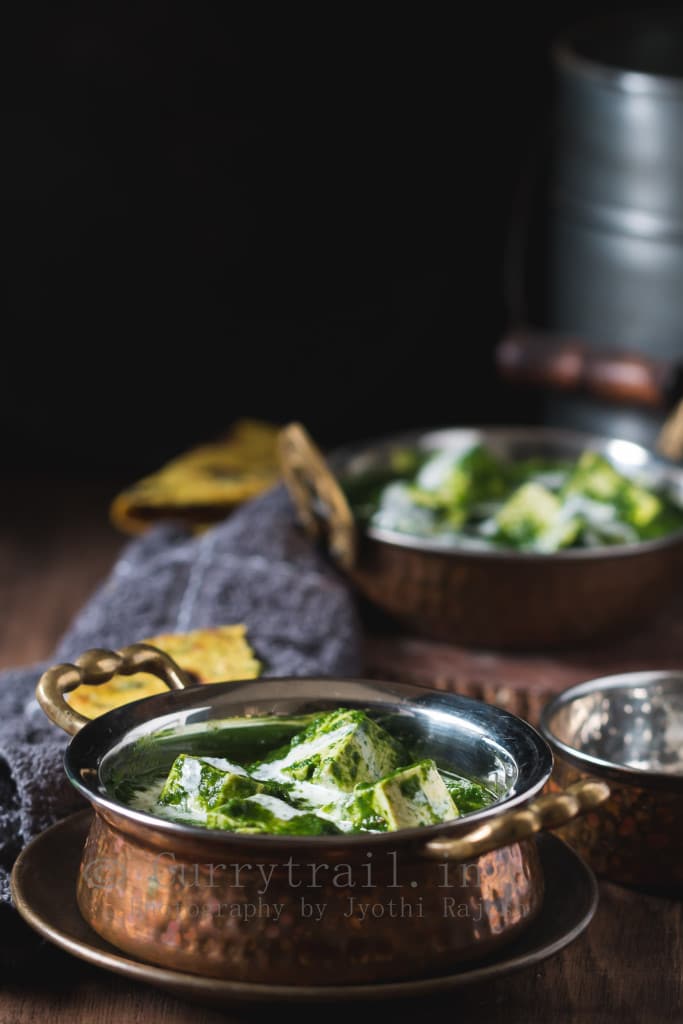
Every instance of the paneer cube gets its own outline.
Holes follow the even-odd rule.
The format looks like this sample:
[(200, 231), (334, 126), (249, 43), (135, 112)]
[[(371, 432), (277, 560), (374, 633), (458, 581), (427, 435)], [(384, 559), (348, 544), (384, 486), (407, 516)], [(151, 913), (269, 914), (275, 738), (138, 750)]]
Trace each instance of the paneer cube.
[(559, 498), (549, 490), (538, 483), (530, 482), (519, 487), (512, 495), (496, 515), (496, 523), (499, 537), (517, 546), (530, 548), (546, 552), (551, 552), (567, 546), (575, 540), (581, 528), (581, 520), (577, 517), (566, 518)]
[(635, 483), (627, 477), (617, 471), (605, 457), (595, 452), (584, 452), (565, 487), (565, 493), (568, 495), (580, 493), (596, 501), (608, 502), (613, 505), (624, 521), (637, 529), (648, 527), (663, 511), (663, 503), (657, 495)]
[(395, 772), (378, 782), (372, 789), (372, 802), (375, 812), (385, 821), (389, 831), (418, 826), (430, 825), (457, 818), (459, 811), (434, 761), (426, 759)]
[(505, 493), (506, 479), (503, 464), (484, 446), (478, 445), (463, 453), (438, 452), (425, 463), (416, 477), (415, 500), (430, 507), (440, 507), (451, 510), (470, 504), (499, 498)]
[(377, 509), (372, 516), (372, 525), (382, 529), (394, 530), (399, 532), (424, 534), (428, 535), (433, 532), (437, 525), (437, 520), (433, 507), (423, 500), (419, 491), (411, 484), (404, 481), (396, 481), (387, 485), (382, 492)]
[(650, 526), (653, 522), (663, 511), (663, 503), (657, 495), (631, 482), (624, 491), (624, 510), (626, 521), (638, 529)]
[(399, 742), (361, 710), (342, 709), (320, 717), (298, 738), (294, 740), (284, 755), (269, 762), (262, 762), (255, 771), (256, 777), (263, 778), (305, 781), (350, 793), (358, 783), (373, 783), (399, 767), (408, 757)]
[(242, 767), (221, 759), (204, 759), (184, 754), (177, 757), (172, 766), (159, 798), (160, 804), (177, 806), (179, 810), (200, 816), (235, 797), (244, 797), (260, 792), (264, 788), (262, 784), (250, 778)]
[(613, 502), (618, 499), (623, 489), (626, 480), (603, 455), (592, 451), (585, 451), (579, 459), (564, 489), (566, 494), (579, 493), (599, 501)]

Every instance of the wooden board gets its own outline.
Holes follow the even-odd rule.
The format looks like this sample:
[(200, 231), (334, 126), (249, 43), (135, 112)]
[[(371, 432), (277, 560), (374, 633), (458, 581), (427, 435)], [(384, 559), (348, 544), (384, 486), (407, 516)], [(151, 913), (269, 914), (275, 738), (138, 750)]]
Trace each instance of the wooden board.
[(609, 674), (647, 669), (683, 669), (683, 595), (674, 600), (661, 614), (636, 628), (591, 647), (535, 654), (477, 650), (440, 643), (391, 631), (373, 629), (366, 639), (365, 672), (373, 678), (395, 680), (459, 693), (499, 705), (533, 722), (537, 721), (540, 709), (550, 697), (568, 687), (589, 679)]

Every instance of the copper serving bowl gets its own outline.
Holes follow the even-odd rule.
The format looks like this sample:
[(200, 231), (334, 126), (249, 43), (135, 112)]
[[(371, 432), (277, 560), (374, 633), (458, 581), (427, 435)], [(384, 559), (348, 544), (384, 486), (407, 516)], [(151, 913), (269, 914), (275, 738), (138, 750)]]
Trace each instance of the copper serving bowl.
[(681, 886), (683, 876), (683, 672), (643, 671), (598, 678), (566, 690), (543, 709), (540, 729), (556, 755), (553, 783), (558, 789), (584, 779), (608, 781), (612, 794), (606, 803), (586, 816), (581, 823), (571, 823), (562, 830), (563, 837), (583, 856), (599, 875), (619, 882), (654, 886)]
[[(562, 794), (538, 796), (551, 774), (552, 757), (546, 742), (524, 721), (498, 708), (460, 697), (391, 683), (335, 679), (274, 679), (185, 688), (187, 679), (167, 656), (145, 644), (118, 651), (89, 651), (73, 665), (58, 665), (43, 675), (36, 694), (48, 717), (74, 735), (65, 755), (67, 776), (96, 812), (82, 858), (77, 897), (82, 914), (96, 932), (122, 950), (153, 963), (203, 975), (250, 982), (317, 985), (413, 978), (437, 973), (504, 944), (535, 918), (543, 897), (543, 875), (532, 834), (544, 828), (555, 827), (598, 805), (609, 793), (605, 783), (583, 782)], [(381, 834), (350, 834), (312, 837), (237, 834), (172, 822), (130, 807), (113, 794), (128, 772), (163, 771), (200, 731), (206, 744), (206, 725), (233, 716), (297, 715), (341, 706), (364, 708), (407, 738), (414, 748), (473, 777), (488, 779), (500, 794), (495, 805), (445, 824)], [(81, 683), (100, 684), (115, 674), (151, 670), (176, 691), (146, 698), (87, 722), (64, 701), (64, 694)]]
[(586, 448), (603, 453), (625, 474), (645, 472), (655, 484), (663, 486), (683, 507), (683, 471), (632, 442), (543, 427), (449, 429), (396, 436), (332, 454), (327, 463), (301, 425), (292, 423), (280, 433), (282, 472), (302, 522), (312, 535), (323, 536), (334, 559), (366, 598), (412, 630), (436, 639), (502, 649), (533, 649), (569, 646), (607, 634), (657, 608), (667, 597), (683, 571), (683, 529), (658, 540), (585, 549), (569, 549), (550, 554), (471, 548), (374, 527), (363, 528), (356, 522), (340, 483), (388, 466), (389, 453), (397, 447), (412, 446), (428, 450), (462, 451), (483, 442), (497, 455), (515, 460), (535, 456), (577, 458)]

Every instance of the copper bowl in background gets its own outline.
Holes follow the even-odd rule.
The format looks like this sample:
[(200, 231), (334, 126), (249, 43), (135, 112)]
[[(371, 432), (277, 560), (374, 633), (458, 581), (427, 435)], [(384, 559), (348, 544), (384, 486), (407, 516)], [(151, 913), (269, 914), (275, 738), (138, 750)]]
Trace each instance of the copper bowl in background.
[[(73, 665), (58, 665), (42, 676), (36, 694), (48, 717), (74, 735), (65, 755), (66, 775), (96, 812), (82, 858), (77, 897), (82, 916), (101, 937), (134, 956), (170, 968), (226, 979), (274, 984), (322, 985), (413, 978), (435, 974), (502, 946), (535, 918), (543, 897), (543, 877), (533, 835), (544, 828), (554, 828), (604, 801), (609, 789), (602, 783), (582, 782), (564, 794), (539, 795), (550, 777), (553, 759), (547, 744), (529, 724), (501, 709), (458, 696), (392, 683), (336, 679), (269, 679), (186, 688), (184, 673), (165, 655), (148, 645), (135, 645), (120, 652), (90, 650)], [(251, 835), (212, 830), (165, 820), (129, 806), (113, 793), (129, 771), (167, 771), (177, 753), (188, 749), (192, 735), (219, 719), (235, 716), (293, 716), (340, 706), (364, 708), (406, 737), (417, 751), (495, 785), (500, 796), (493, 806), (444, 824), (389, 833), (321, 836)], [(114, 674), (151, 670), (175, 690), (122, 706), (88, 722), (64, 701), (64, 694), (78, 685), (103, 683)], [(164, 744), (150, 744), (149, 737), (165, 730)]]
[(356, 476), (388, 465), (389, 454), (398, 447), (413, 446), (428, 450), (462, 451), (482, 442), (499, 456), (513, 459), (534, 456), (575, 458), (588, 448), (603, 453), (626, 475), (644, 472), (683, 506), (683, 470), (656, 457), (651, 451), (631, 442), (545, 427), (457, 428), (395, 436), (335, 453), (326, 461), (301, 425), (292, 423), (280, 433), (280, 449), (283, 474), (301, 521), (311, 534), (325, 539), (331, 555), (363, 595), (409, 629), (435, 639), (488, 648), (528, 650), (567, 647), (601, 637), (658, 609), (671, 593), (683, 570), (683, 529), (657, 540), (587, 549), (569, 549), (550, 554), (470, 548), (373, 527), (363, 528), (355, 520), (340, 484)]
[(597, 678), (566, 690), (543, 708), (540, 729), (556, 757), (552, 784), (560, 789), (584, 779), (609, 782), (611, 797), (579, 822), (571, 822), (560, 833), (600, 876), (624, 883), (652, 886), (679, 886), (683, 880), (683, 672), (643, 671)]

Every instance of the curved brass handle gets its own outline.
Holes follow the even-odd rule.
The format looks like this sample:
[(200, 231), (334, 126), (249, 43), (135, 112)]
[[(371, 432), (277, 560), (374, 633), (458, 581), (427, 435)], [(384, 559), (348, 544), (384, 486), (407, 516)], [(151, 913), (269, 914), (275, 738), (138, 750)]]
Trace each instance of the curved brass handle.
[(116, 675), (130, 675), (140, 672), (146, 672), (159, 677), (170, 689), (181, 690), (192, 684), (183, 670), (164, 652), (150, 644), (138, 643), (119, 650), (91, 649), (83, 653), (74, 664), (66, 663), (51, 667), (41, 676), (36, 689), (36, 698), (49, 719), (70, 735), (77, 733), (90, 720), (71, 707), (64, 699), (65, 694), (81, 685), (101, 685)]
[(519, 810), (513, 810), (502, 816), (486, 822), (470, 833), (461, 837), (436, 839), (427, 843), (423, 850), (424, 854), (430, 857), (461, 861), (476, 857), (493, 850), (527, 838), (541, 830), (558, 827), (605, 802), (611, 793), (608, 785), (601, 781), (581, 779), (562, 792), (546, 794), (535, 799)]
[(683, 458), (683, 400), (680, 400), (665, 421), (660, 430), (656, 440), (656, 448), (659, 453), (674, 462), (680, 462)]
[(356, 530), (353, 515), (343, 492), (320, 451), (302, 425), (298, 423), (292, 423), (282, 429), (277, 438), (282, 475), (298, 513), (299, 519), (312, 537), (320, 538), (322, 521), (330, 553), (343, 569), (351, 569), (355, 563), (357, 543)]

